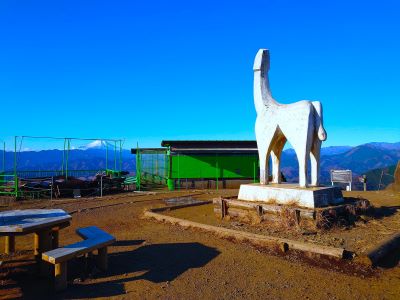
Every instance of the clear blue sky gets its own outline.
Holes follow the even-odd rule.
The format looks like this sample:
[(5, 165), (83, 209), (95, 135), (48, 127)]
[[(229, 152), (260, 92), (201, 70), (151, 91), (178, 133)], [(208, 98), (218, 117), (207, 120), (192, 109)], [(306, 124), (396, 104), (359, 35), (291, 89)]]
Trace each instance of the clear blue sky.
[(80, 137), (126, 138), (125, 147), (135, 146), (138, 140), (140, 146), (159, 146), (161, 139), (254, 139), (255, 112), (252, 95), (252, 67), (254, 56), (259, 48), (269, 48), (271, 52), (271, 86), (274, 97), (280, 102), (288, 103), (304, 99), (319, 100), (323, 103), (325, 122), (328, 138), (324, 145), (356, 145), (372, 141), (400, 142), (400, 1), (294, 1), (284, 0), (264, 1), (136, 1), (87, 1), (77, 0), (25, 1), (1, 0), (0, 5), (0, 96), (2, 125), (0, 131), (0, 139), (6, 140), (10, 148), (13, 135), (75, 136)]

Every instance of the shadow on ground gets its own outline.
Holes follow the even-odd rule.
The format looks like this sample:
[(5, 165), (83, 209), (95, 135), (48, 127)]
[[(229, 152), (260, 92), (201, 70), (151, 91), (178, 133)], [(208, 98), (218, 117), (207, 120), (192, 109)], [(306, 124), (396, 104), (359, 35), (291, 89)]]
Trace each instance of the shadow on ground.
[(378, 207), (374, 208), (374, 218), (380, 219), (382, 218), (391, 216), (395, 214), (400, 208), (400, 206), (380, 206), (382, 207)]
[[(103, 282), (93, 283), (87, 282), (73, 284), (69, 281), (69, 286), (67, 290), (55, 295), (50, 288), (51, 284), (50, 280), (44, 279), (39, 279), (33, 274), (15, 277), (13, 278), (21, 288), (24, 298), (35, 299), (54, 299), (58, 298), (63, 299), (91, 298), (116, 296), (125, 294), (124, 283), (129, 281), (146, 280), (155, 283), (161, 283), (173, 280), (190, 269), (202, 267), (221, 253), (215, 249), (199, 243), (171, 243), (169, 244), (159, 244), (145, 245), (133, 250), (131, 250), (109, 254), (109, 268), (107, 272), (96, 272), (94, 277)], [(81, 270), (85, 268), (85, 264), (78, 259), (68, 265), (69, 271), (73, 276), (69, 276), (69, 280), (73, 280), (80, 271), (73, 270), (79, 265)], [(144, 241), (138, 240), (117, 241), (116, 246), (129, 246), (140, 245)], [(130, 274), (136, 272), (140, 274)], [(115, 277), (108, 280), (109, 277)]]
[[(396, 205), (392, 206), (375, 206), (373, 205), (365, 211), (363, 213), (375, 219), (380, 219), (394, 215), (400, 207), (400, 206)], [(368, 202), (369, 203), (367, 199), (351, 197), (344, 197), (344, 203), (342, 204), (353, 204), (357, 202), (357, 201), (364, 200)]]
[(376, 264), (376, 266), (384, 269), (388, 269), (393, 268), (398, 266), (400, 261), (400, 247), (397, 248), (393, 250)]
[[(156, 244), (143, 246), (131, 251), (112, 253), (109, 256), (109, 269), (107, 273), (98, 275), (109, 277), (113, 276), (117, 277), (127, 275), (127, 277), (104, 282), (85, 285), (76, 285), (69, 289), (64, 296), (68, 298), (79, 298), (84, 297), (88, 298), (103, 297), (107, 297), (125, 294), (124, 285), (125, 282), (139, 280), (147, 280), (155, 283), (159, 283), (173, 280), (191, 268), (198, 268), (204, 266), (221, 253), (213, 248), (205, 246), (199, 243), (172, 243), (170, 244)], [(132, 277), (127, 274), (136, 272), (145, 272), (141, 275)], [(119, 242), (126, 245), (129, 241)]]
[(117, 241), (112, 245), (113, 247), (118, 246), (131, 246), (140, 245), (144, 242), (146, 242), (143, 240), (119, 240)]

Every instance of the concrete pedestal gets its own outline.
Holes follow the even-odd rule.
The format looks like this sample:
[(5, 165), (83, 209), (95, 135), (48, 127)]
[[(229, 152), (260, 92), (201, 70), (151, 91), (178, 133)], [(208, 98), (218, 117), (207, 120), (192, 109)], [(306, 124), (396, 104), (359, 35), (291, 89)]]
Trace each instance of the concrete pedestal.
[(286, 205), (295, 205), (295, 206), (311, 208), (322, 207), (339, 204), (343, 202), (343, 197), (341, 191), (333, 187), (316, 187), (302, 188), (297, 185), (299, 184), (270, 184), (266, 185), (256, 184), (245, 184), (240, 186), (240, 189), (238, 197), (239, 200), (256, 201), (260, 201), (268, 203), (274, 203)]

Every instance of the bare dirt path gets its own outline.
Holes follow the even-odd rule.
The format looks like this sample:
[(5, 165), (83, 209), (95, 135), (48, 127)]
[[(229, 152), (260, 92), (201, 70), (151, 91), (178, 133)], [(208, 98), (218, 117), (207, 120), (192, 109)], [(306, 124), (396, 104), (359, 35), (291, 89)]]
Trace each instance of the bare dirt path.
[[(89, 298), (147, 299), (230, 299), (234, 298), (279, 299), (400, 299), (400, 269), (399, 265), (384, 269), (378, 269), (368, 273), (344, 272), (333, 265), (322, 267), (313, 265), (294, 255), (280, 257), (263, 250), (221, 239), (206, 233), (141, 219), (144, 208), (163, 206), (163, 199), (197, 193), (196, 198), (208, 200), (218, 195), (214, 192), (190, 192), (161, 193), (153, 195), (117, 195), (99, 200), (70, 200), (57, 203), (25, 203), (14, 208), (24, 208), (37, 206), (63, 208), (69, 211), (74, 211), (72, 225), (68, 228), (61, 231), (60, 237), (61, 245), (80, 240), (74, 232), (77, 227), (96, 225), (116, 236), (118, 242), (109, 249), (109, 269), (107, 273), (97, 273), (82, 281), (76, 280), (70, 283), (68, 290), (55, 296), (59, 298), (74, 299)], [(54, 297), (50, 290), (50, 282), (46, 279), (38, 279), (33, 270), (31, 249), (32, 236), (17, 238), (18, 255), (11, 259), (3, 255), (0, 260), (5, 260), (0, 270), (1, 297), (15, 298), (19, 297), (41, 299)], [(224, 196), (234, 195), (237, 191), (221, 191)], [(109, 205), (103, 208), (85, 209), (105, 205)], [(81, 271), (76, 271), (75, 277), (79, 277)]]

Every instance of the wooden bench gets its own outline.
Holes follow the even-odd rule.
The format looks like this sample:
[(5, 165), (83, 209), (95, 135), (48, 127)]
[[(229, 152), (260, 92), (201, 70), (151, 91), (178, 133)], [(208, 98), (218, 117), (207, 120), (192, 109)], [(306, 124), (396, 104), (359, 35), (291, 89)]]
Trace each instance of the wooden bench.
[(115, 238), (111, 235), (95, 226), (89, 226), (91, 227), (81, 228), (76, 230), (77, 234), (85, 240), (72, 244), (42, 253), (42, 259), (54, 265), (54, 270), (55, 290), (61, 290), (67, 288), (67, 261), (75, 257), (93, 252), (94, 250), (98, 250), (97, 261), (97, 266), (102, 270), (107, 270), (107, 246), (108, 246), (115, 242)]

